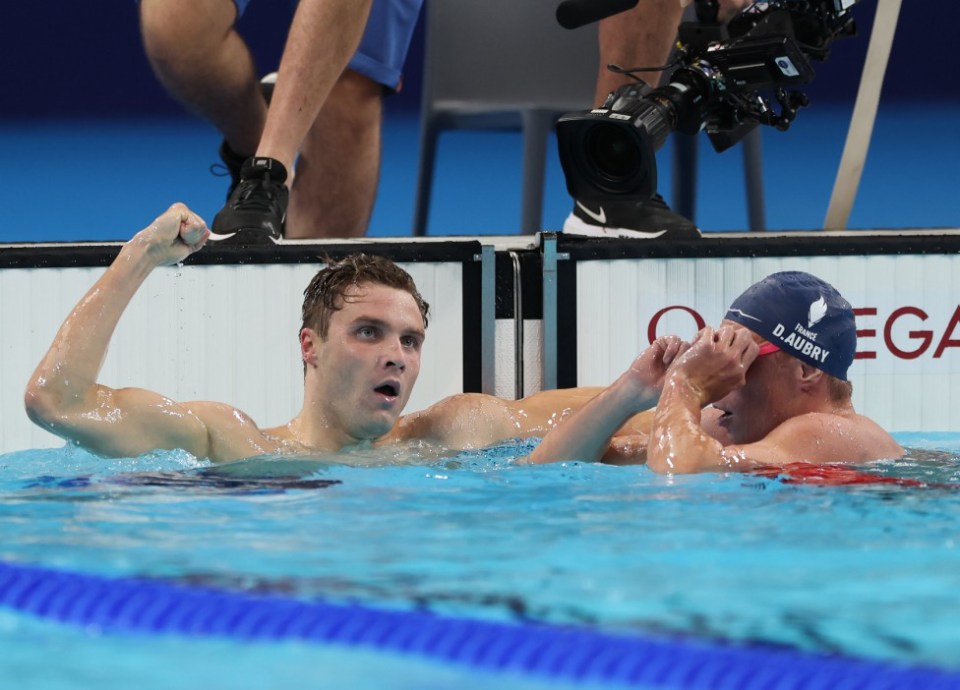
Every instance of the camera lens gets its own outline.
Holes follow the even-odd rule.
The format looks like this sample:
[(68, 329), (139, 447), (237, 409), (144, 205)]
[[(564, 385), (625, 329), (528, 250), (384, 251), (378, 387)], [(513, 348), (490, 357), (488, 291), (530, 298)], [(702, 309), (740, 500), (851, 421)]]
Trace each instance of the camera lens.
[(640, 153), (636, 143), (623, 128), (607, 123), (600, 123), (591, 127), (585, 138), (584, 145), (587, 161), (601, 174), (611, 180), (622, 179), (634, 175), (640, 166)]
[(616, 198), (642, 201), (649, 198), (656, 192), (657, 178), (655, 153), (672, 129), (669, 107), (657, 101), (646, 98), (622, 103), (621, 110), (603, 109), (563, 116), (557, 123), (558, 147), (569, 193), (576, 199), (597, 200)]

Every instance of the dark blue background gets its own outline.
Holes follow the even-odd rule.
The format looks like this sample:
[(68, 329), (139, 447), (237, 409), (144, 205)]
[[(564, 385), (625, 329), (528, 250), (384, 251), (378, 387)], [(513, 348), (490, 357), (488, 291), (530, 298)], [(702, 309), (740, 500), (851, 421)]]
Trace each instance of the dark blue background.
[[(142, 51), (137, 20), (137, 8), (134, 0), (95, 0), (88, 2), (5, 2), (0, 33), (5, 68), (5, 81), (0, 118), (20, 119), (184, 117), (187, 113), (167, 96), (152, 74)], [(884, 101), (916, 101), (957, 100), (960, 59), (955, 48), (956, 31), (960, 17), (960, 3), (905, 1), (884, 90)], [(860, 73), (877, 0), (864, 0), (855, 8), (861, 38), (837, 42), (828, 64), (821, 66), (810, 92), (813, 99), (849, 100)], [(262, 73), (275, 69), (282, 48), (291, 11), (288, 3), (275, 0), (254, 1), (239, 26), (253, 48)], [(423, 56), (422, 18), (407, 63), (404, 92), (390, 99), (390, 109), (414, 110), (418, 107), (420, 74)]]
[[(0, 52), (5, 72), (0, 107), (0, 145), (9, 169), (0, 190), (0, 242), (125, 239), (174, 200), (184, 201), (209, 221), (222, 206), (226, 183), (210, 173), (221, 138), (212, 126), (191, 115), (167, 95), (154, 77), (142, 51), (135, 0), (50, 1), (6, 3), (0, 18)], [(905, 0), (867, 160), (849, 228), (958, 228), (960, 196), (955, 193), (956, 165), (960, 150), (955, 124), (960, 115), (960, 57), (954, 47), (960, 9), (958, 3)], [(863, 0), (855, 9), (861, 36), (840, 41), (808, 90), (811, 102), (787, 133), (762, 128), (767, 228), (784, 230), (821, 228), (847, 131), (877, 1)], [(512, 234), (519, 231), (522, 139), (520, 133), (461, 132), (445, 133), (438, 150), (429, 228), (430, 235)], [(404, 92), (388, 99), (380, 182), (369, 231), (371, 237), (409, 237), (417, 182), (420, 80), (423, 61), (423, 18), (407, 61)], [(702, 137), (696, 219), (703, 231), (743, 230), (747, 225), (739, 150), (715, 154)], [(262, 74), (276, 69), (295, 0), (256, 0), (239, 26), (251, 45)], [(547, 159), (543, 229), (560, 230), (572, 207), (554, 148)], [(657, 154), (661, 193), (670, 200), (671, 142)]]

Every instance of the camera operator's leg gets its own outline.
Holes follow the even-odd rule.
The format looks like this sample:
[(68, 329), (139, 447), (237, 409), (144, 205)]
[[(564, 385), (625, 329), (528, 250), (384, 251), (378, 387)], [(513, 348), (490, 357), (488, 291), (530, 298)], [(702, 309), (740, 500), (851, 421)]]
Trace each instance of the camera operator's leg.
[(375, 197), (379, 174), (383, 86), (348, 68), (337, 83), (320, 112), (303, 144), (293, 185), (284, 235), (288, 238), (359, 237), (366, 233)]
[[(597, 81), (596, 102), (601, 105), (610, 93), (633, 79), (610, 71), (605, 67), (611, 63), (627, 69), (638, 67), (658, 67), (666, 64), (675, 41), (683, 10), (678, 0), (641, 0), (635, 8), (603, 20), (599, 25), (600, 67)], [(658, 194), (646, 202), (622, 201), (605, 201), (601, 204), (575, 200), (574, 209), (564, 224), (564, 231), (577, 234), (644, 237), (694, 238), (699, 236), (699, 231), (691, 221), (672, 211)], [(637, 74), (653, 87), (659, 83), (661, 72), (650, 71)]]
[[(601, 105), (606, 99), (607, 95), (623, 85), (632, 82), (630, 78), (607, 69), (607, 65), (614, 64), (627, 69), (638, 67), (655, 67), (665, 65), (675, 42), (683, 10), (678, 0), (641, 0), (635, 8), (601, 21), (599, 27), (600, 62), (597, 82), (596, 103)], [(659, 83), (663, 72), (647, 71), (636, 75), (655, 88)]]
[(250, 52), (234, 27), (239, 10), (233, 0), (140, 0), (141, 29), (146, 54), (155, 73), (170, 94), (186, 106), (212, 123), (226, 137), (222, 154), (236, 158), (243, 152), (248, 156), (256, 150), (266, 117), (266, 103), (261, 93)]
[[(250, 184), (235, 194), (214, 221), (214, 231), (229, 235), (240, 233), (236, 241), (277, 240), (286, 206), (286, 175), (300, 146), (304, 148), (303, 170), (298, 169), (291, 212), (291, 237), (317, 237), (360, 234), (366, 230), (378, 178), (382, 87), (396, 91), (401, 86), (402, 68), (423, 0), (372, 0), (340, 0), (300, 0), (288, 41), (262, 139), (255, 158), (248, 160)], [(369, 16), (359, 44), (346, 73), (344, 51), (348, 45), (358, 46), (353, 37), (357, 19)], [(292, 75), (284, 87), (285, 64)]]
[(215, 217), (212, 230), (219, 239), (229, 239), (243, 233), (234, 241), (251, 242), (278, 240), (281, 236), (289, 192), (286, 185), (299, 149), (324, 103), (360, 42), (370, 9), (371, 0), (300, 0), (290, 28), (262, 135), (254, 157), (248, 158), (241, 170), (241, 181), (223, 209)]

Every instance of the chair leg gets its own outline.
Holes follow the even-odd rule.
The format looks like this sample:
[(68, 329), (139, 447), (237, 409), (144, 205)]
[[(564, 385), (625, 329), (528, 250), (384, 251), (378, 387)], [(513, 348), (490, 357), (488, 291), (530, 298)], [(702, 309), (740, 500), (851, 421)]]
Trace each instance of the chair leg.
[(755, 127), (742, 141), (744, 171), (748, 209), (749, 227), (751, 231), (761, 231), (766, 230), (763, 176), (762, 153), (762, 139), (760, 127)]
[(524, 111), (523, 116), (523, 137), (524, 141), (521, 219), (521, 234), (535, 234), (541, 230), (545, 178), (547, 143), (553, 124), (553, 117), (549, 112), (535, 111)]
[(681, 134), (674, 134), (672, 142), (672, 207), (675, 212), (695, 222), (696, 201), (698, 174), (698, 140), (696, 136)]
[(421, 123), (420, 146), (417, 175), (417, 184), (414, 208), (413, 229), (413, 235), (419, 237), (426, 236), (432, 192), (433, 176), (439, 130), (436, 120), (428, 115), (424, 115)]

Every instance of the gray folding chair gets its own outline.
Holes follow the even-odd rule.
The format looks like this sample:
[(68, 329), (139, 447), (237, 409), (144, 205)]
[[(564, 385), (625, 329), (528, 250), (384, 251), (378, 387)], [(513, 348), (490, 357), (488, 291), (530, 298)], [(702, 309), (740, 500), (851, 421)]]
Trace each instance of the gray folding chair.
[[(559, 0), (426, 0), (426, 47), (421, 113), (420, 151), (413, 225), (415, 236), (426, 235), (439, 134), (443, 131), (462, 129), (523, 131), (523, 174), (520, 230), (524, 233), (539, 232), (541, 224), (547, 145), (557, 119), (565, 113), (593, 107), (599, 55), (596, 25), (590, 25), (572, 31), (561, 28), (554, 17)], [(697, 173), (697, 139), (675, 134), (673, 165), (673, 209), (694, 220)], [(764, 229), (763, 196), (759, 131), (744, 139), (744, 162), (751, 229)]]
[(413, 226), (415, 236), (426, 235), (438, 138), (442, 131), (460, 129), (518, 130), (523, 131), (523, 167), (521, 232), (534, 233), (541, 229), (542, 209), (547, 145), (557, 117), (565, 113), (592, 107), (599, 59), (596, 26), (569, 31), (559, 26), (554, 17), (558, 0), (426, 0), (426, 37), (419, 167)]

